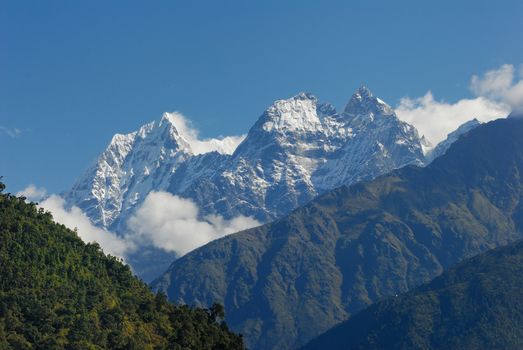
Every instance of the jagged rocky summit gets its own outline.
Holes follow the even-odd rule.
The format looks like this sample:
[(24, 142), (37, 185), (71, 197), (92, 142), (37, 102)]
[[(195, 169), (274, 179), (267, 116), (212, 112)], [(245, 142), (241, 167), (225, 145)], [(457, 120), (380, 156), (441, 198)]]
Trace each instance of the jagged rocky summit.
[[(68, 204), (80, 207), (95, 224), (122, 234), (126, 231), (127, 220), (151, 191), (166, 191), (191, 200), (199, 207), (202, 218), (208, 215), (220, 215), (229, 220), (240, 215), (253, 217), (260, 222), (268, 222), (286, 214), (320, 194), (337, 187), (371, 179), (408, 164), (423, 165), (428, 159), (424, 153), (426, 142), (412, 125), (399, 120), (392, 108), (374, 95), (365, 87), (361, 87), (352, 96), (342, 112), (337, 112), (334, 106), (320, 102), (311, 94), (301, 93), (289, 99), (276, 101), (262, 114), (237, 148), (233, 138), (205, 140), (212, 152), (200, 153), (191, 136), (185, 134), (176, 113), (165, 113), (161, 120), (144, 125), (139, 131), (124, 135), (117, 134), (95, 164), (63, 195)], [(436, 147), (438, 154), (444, 153), (451, 142)], [(159, 268), (166, 268), (165, 262), (160, 264)]]
[(241, 214), (266, 222), (279, 217), (327, 190), (360, 180), (371, 178), (407, 164), (422, 164), (425, 160), (422, 148), (422, 141), (414, 127), (398, 119), (391, 107), (376, 97), (363, 86), (351, 98), (343, 112), (337, 113), (332, 105), (319, 103), (314, 95), (301, 93), (287, 100), (278, 100), (263, 113), (240, 145), (235, 149), (224, 147), (228, 140), (210, 140), (218, 145), (213, 152), (195, 154), (189, 138), (176, 127), (177, 121), (173, 114), (165, 113), (161, 120), (144, 125), (140, 130), (126, 135), (116, 134), (98, 160), (64, 195), (69, 204), (78, 206), (98, 225), (108, 228), (117, 227), (151, 190), (165, 190), (193, 200), (202, 209), (202, 215), (216, 213), (228, 218)]

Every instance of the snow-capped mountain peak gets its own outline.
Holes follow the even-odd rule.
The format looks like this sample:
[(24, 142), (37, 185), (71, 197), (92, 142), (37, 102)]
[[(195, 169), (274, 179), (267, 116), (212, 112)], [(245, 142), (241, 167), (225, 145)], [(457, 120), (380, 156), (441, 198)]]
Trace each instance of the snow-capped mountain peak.
[[(109, 227), (143, 200), (150, 191), (167, 190), (193, 199), (202, 209), (203, 214), (219, 214), (227, 218), (240, 214), (266, 221), (280, 216), (326, 190), (363, 179), (368, 179), (403, 165), (423, 162), (422, 145), (415, 128), (397, 119), (392, 108), (378, 98), (367, 88), (362, 86), (352, 96), (343, 113), (338, 114), (332, 105), (319, 103), (318, 99), (310, 93), (300, 93), (290, 98), (278, 100), (268, 107), (249, 132), (244, 141), (242, 137), (202, 140), (179, 113), (164, 113), (161, 119), (144, 125), (136, 132), (115, 136), (96, 164), (65, 194), (69, 203), (81, 206), (96, 224)], [(204, 155), (215, 150), (222, 155)]]
[(317, 98), (311, 94), (302, 92), (293, 97), (288, 99), (275, 101), (266, 111), (262, 117), (263, 121), (262, 127), (266, 132), (277, 131), (281, 132), (290, 131), (317, 131), (321, 129), (321, 122), (317, 112)]
[(372, 92), (367, 86), (363, 85), (361, 85), (355, 92), (352, 96), (361, 100), (369, 99), (374, 98), (374, 94)]
[(106, 150), (102, 153), (95, 164), (75, 184), (71, 190), (64, 195), (69, 203), (80, 206), (95, 223), (105, 227), (110, 226), (120, 214), (124, 210), (133, 206), (140, 201), (153, 189), (159, 189), (166, 188), (174, 169), (182, 162), (193, 155), (190, 144), (180, 135), (171, 119), (165, 114), (160, 121), (155, 121), (142, 126), (138, 131), (127, 134), (116, 134), (112, 139)]
[(394, 110), (390, 106), (380, 99), (374, 96), (372, 92), (365, 86), (361, 86), (352, 96), (346, 106), (343, 113), (353, 117), (362, 116), (375, 117), (373, 116), (377, 115), (389, 116), (394, 114)]
[[(71, 190), (63, 194), (68, 204), (78, 206), (97, 224), (123, 233), (128, 219), (151, 191), (166, 191), (178, 196), (191, 199), (198, 207), (201, 216), (218, 215), (226, 219), (232, 219), (241, 215), (252, 217), (261, 222), (266, 222), (280, 217), (325, 191), (362, 180), (368, 180), (408, 164), (423, 165), (427, 159), (424, 152), (431, 147), (424, 138), (420, 138), (415, 127), (398, 119), (393, 109), (365, 87), (360, 87), (352, 96), (342, 113), (337, 113), (333, 105), (320, 103), (316, 97), (308, 93), (300, 93), (290, 98), (277, 100), (264, 111), (245, 137), (235, 137), (202, 140), (179, 113), (165, 113), (160, 120), (145, 125), (135, 132), (124, 135), (117, 134), (95, 164), (76, 183)], [(449, 142), (453, 142), (459, 133), (450, 137)]]

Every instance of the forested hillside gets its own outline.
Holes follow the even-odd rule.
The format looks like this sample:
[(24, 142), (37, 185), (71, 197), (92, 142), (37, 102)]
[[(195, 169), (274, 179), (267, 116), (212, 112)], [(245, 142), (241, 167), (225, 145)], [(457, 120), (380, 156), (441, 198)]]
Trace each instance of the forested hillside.
[(441, 275), (430, 283), (408, 293), (375, 304), (319, 337), (306, 346), (302, 350), (318, 350), (322, 349), (341, 350), (352, 350), (436, 349), (523, 349), (523, 245), (523, 240), (513, 244), (485, 253), (465, 261)]
[(223, 308), (215, 304), (210, 310), (171, 305), (162, 294), (154, 295), (145, 284), (133, 276), (129, 268), (116, 258), (105, 255), (97, 244), (84, 244), (74, 231), (53, 222), (52, 216), (21, 198), (1, 193), (6, 187), (0, 182), (0, 349), (243, 349), (242, 338), (230, 332), (223, 320)]

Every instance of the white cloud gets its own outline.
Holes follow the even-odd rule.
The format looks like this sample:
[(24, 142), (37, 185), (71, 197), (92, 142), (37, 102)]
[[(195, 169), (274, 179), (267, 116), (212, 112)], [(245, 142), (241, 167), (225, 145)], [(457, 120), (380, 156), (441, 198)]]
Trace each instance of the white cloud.
[(203, 220), (198, 219), (199, 209), (191, 200), (182, 198), (165, 192), (151, 192), (127, 223), (130, 232), (126, 238), (135, 242), (140, 245), (146, 245), (150, 244), (156, 247), (182, 255), (211, 241), (232, 233), (260, 225), (258, 221), (250, 217), (240, 216), (231, 220), (226, 220), (222, 217), (217, 215), (206, 216)]
[[(141, 246), (152, 246), (182, 255), (211, 241), (232, 233), (260, 225), (258, 221), (250, 217), (241, 216), (228, 220), (218, 215), (209, 215), (200, 220), (198, 207), (191, 200), (182, 198), (166, 192), (151, 192), (133, 215), (127, 222), (129, 231), (123, 237), (102, 228), (95, 226), (81, 209), (76, 206), (68, 208), (63, 198), (54, 194), (44, 199), (38, 206), (51, 212), (55, 221), (64, 225), (71, 229), (77, 229), (78, 236), (85, 242), (97, 242), (102, 248), (104, 252), (125, 259), (126, 255), (133, 252)], [(29, 200), (33, 201), (42, 199), (46, 194), (46, 190), (31, 184), (17, 194), (17, 196), (24, 196)]]
[(216, 138), (200, 140), (199, 137), (199, 131), (194, 128), (189, 120), (181, 114), (177, 112), (170, 113), (165, 113), (164, 117), (168, 118), (175, 126), (179, 133), (188, 141), (191, 146), (192, 150), (195, 154), (201, 154), (216, 151), (222, 154), (232, 154), (237, 147), (244, 139), (246, 135), (236, 136), (229, 136), (219, 139)]
[(399, 118), (413, 125), (434, 144), (436, 144), (446, 138), (446, 135), (468, 120), (475, 118), (483, 122), (498, 118), (505, 117), (512, 111), (518, 113), (523, 113), (523, 64), (517, 73), (514, 65), (506, 64), (496, 69), (488, 71), (482, 76), (473, 75), (470, 82), (470, 90), (475, 94), (474, 98), (460, 100), (454, 103), (435, 100), (431, 92), (427, 92), (423, 97), (415, 98), (405, 98), (401, 99), (396, 111)]
[(47, 192), (45, 188), (39, 188), (34, 185), (35, 184), (30, 184), (24, 189), (16, 193), (17, 198), (18, 197), (22, 196), (27, 198), (30, 201), (37, 202), (44, 198), (46, 196)]
[(52, 195), (44, 200), (39, 206), (52, 213), (54, 220), (66, 226), (71, 229), (77, 228), (78, 235), (85, 242), (97, 242), (102, 248), (105, 253), (120, 257), (125, 258), (126, 253), (133, 251), (136, 247), (134, 243), (124, 240), (113, 233), (93, 225), (88, 217), (83, 213), (81, 209), (75, 206), (69, 209), (65, 208), (65, 200), (57, 195)]
[(15, 138), (19, 136), (22, 132), (20, 129), (16, 128), (9, 128), (2, 126), (0, 126), (0, 132), (1, 132), (12, 138)]
[(519, 112), (523, 112), (523, 66), (521, 66), (517, 77), (514, 65), (506, 64), (497, 69), (486, 72), (482, 77), (474, 75), (471, 80), (471, 90), (478, 96), (483, 96), (493, 100), (502, 102), (510, 106), (513, 111)]
[(514, 66), (506, 64), (500, 67), (499, 69), (486, 72), (482, 78), (476, 75), (472, 77), (470, 86), (472, 91), (478, 96), (490, 96), (496, 98), (501, 96), (512, 84), (514, 77)]
[(401, 99), (399, 104), (396, 109), (396, 113), (400, 119), (414, 125), (422, 135), (435, 145), (446, 138), (447, 134), (455, 130), (463, 123), (475, 118), (482, 122), (488, 121), (502, 117), (506, 117), (509, 113), (510, 109), (506, 104), (483, 97), (478, 97), (471, 99), (463, 99), (453, 103), (435, 100), (430, 90), (422, 97), (413, 99), (408, 97)]

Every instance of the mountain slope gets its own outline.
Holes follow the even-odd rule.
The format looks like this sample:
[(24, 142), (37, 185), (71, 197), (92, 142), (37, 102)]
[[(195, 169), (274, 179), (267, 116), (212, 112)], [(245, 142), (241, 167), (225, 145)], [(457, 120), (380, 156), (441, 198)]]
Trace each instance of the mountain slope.
[(214, 152), (196, 155), (188, 136), (180, 132), (179, 121), (167, 112), (160, 122), (147, 124), (138, 131), (127, 135), (116, 135), (98, 161), (64, 196), (69, 204), (78, 206), (98, 225), (120, 231), (125, 231), (125, 221), (150, 191), (164, 190), (193, 200), (201, 210), (201, 215), (217, 214), (229, 219), (239, 215), (252, 216), (263, 223), (278, 218), (322, 193), (341, 185), (371, 178), (408, 164), (421, 164), (424, 160), (420, 139), (415, 128), (399, 120), (391, 108), (373, 95), (367, 88), (361, 87), (353, 96), (342, 113), (337, 113), (333, 106), (321, 103), (311, 94), (301, 93), (287, 100), (278, 100), (263, 113), (243, 141), (232, 154)]
[(194, 181), (188, 188), (181, 190), (172, 184), (169, 191), (195, 200), (205, 212), (217, 213), (228, 218), (240, 215), (252, 216), (263, 222), (272, 220), (309, 201), (319, 194), (344, 184), (372, 178), (407, 164), (421, 164), (423, 156), (417, 131), (411, 126), (399, 120), (389, 106), (372, 95), (368, 89), (362, 87), (352, 97), (343, 113), (337, 114), (332, 106), (319, 103), (314, 95), (302, 93), (290, 99), (277, 101), (266, 110), (249, 132), (246, 138), (229, 158), (224, 160), (221, 167), (207, 177)]
[[(197, 205), (201, 221), (214, 214), (229, 220), (242, 216), (252, 217), (263, 223), (279, 218), (324, 192), (342, 185), (371, 179), (407, 164), (423, 164), (422, 141), (414, 127), (398, 119), (391, 107), (376, 97), (364, 86), (356, 91), (341, 114), (332, 105), (320, 103), (312, 94), (301, 93), (289, 99), (275, 101), (260, 117), (241, 144), (232, 152), (218, 145), (227, 143), (227, 139), (206, 141), (220, 152), (197, 153), (198, 141), (191, 136), (179, 115), (166, 113), (159, 122), (153, 122), (142, 127), (139, 131), (124, 135), (115, 135), (109, 146), (87, 173), (76, 182), (72, 189), (63, 194), (68, 206), (79, 206), (94, 223), (123, 236), (133, 230), (128, 225), (128, 219), (135, 213), (151, 191), (166, 191), (178, 196), (189, 199)], [(176, 256), (174, 252), (140, 241), (140, 250), (128, 254), (127, 260), (142, 279), (150, 281), (164, 271)]]
[(177, 166), (193, 155), (190, 145), (184, 136), (179, 133), (175, 126), (175, 118), (171, 115), (166, 113), (159, 122), (152, 122), (143, 126), (137, 131), (125, 135), (117, 134), (113, 137), (109, 145), (96, 162), (75, 184), (72, 189), (64, 194), (64, 198), (73, 205), (80, 207), (90, 218), (93, 223), (103, 227), (109, 227), (115, 222), (122, 212), (132, 207), (142, 200), (152, 189), (163, 190), (168, 186), (170, 175)]
[(521, 349), (523, 345), (523, 302), (523, 241), (505, 247), (496, 249), (467, 260), (448, 270), (428, 284), (402, 295), (379, 302), (362, 311), (309, 343), (302, 350), (329, 349), (454, 349)]
[(426, 157), (425, 163), (428, 164), (445, 153), (456, 140), (464, 134), (468, 132), (481, 124), (477, 119), (473, 119), (466, 122), (461, 125), (454, 131), (448, 134), (445, 140), (441, 141), (438, 145), (427, 154)]
[(153, 284), (155, 288), (166, 292), (171, 300), (197, 305), (209, 305), (214, 299), (223, 302), (232, 328), (244, 334), (248, 347), (255, 349), (287, 349), (299, 346), (377, 300), (406, 290), (427, 281), (461, 259), (515, 240), (523, 234), (523, 182), (520, 176), (523, 172), (523, 120), (507, 119), (484, 124), (465, 134), (442, 156), (424, 168), (408, 166), (372, 181), (343, 187), (327, 193), (273, 223), (226, 237), (193, 251), (173, 263), (167, 272)]
[(0, 183), (0, 349), (187, 349), (243, 349), (241, 337), (230, 333), (226, 325), (218, 322), (223, 316), (218, 306), (209, 311), (169, 304), (164, 296), (152, 294), (148, 287), (132, 275), (130, 269), (115, 258), (104, 255), (97, 244), (84, 244), (75, 232), (53, 222), (51, 215), (14, 196), (2, 194), (5, 185)]

